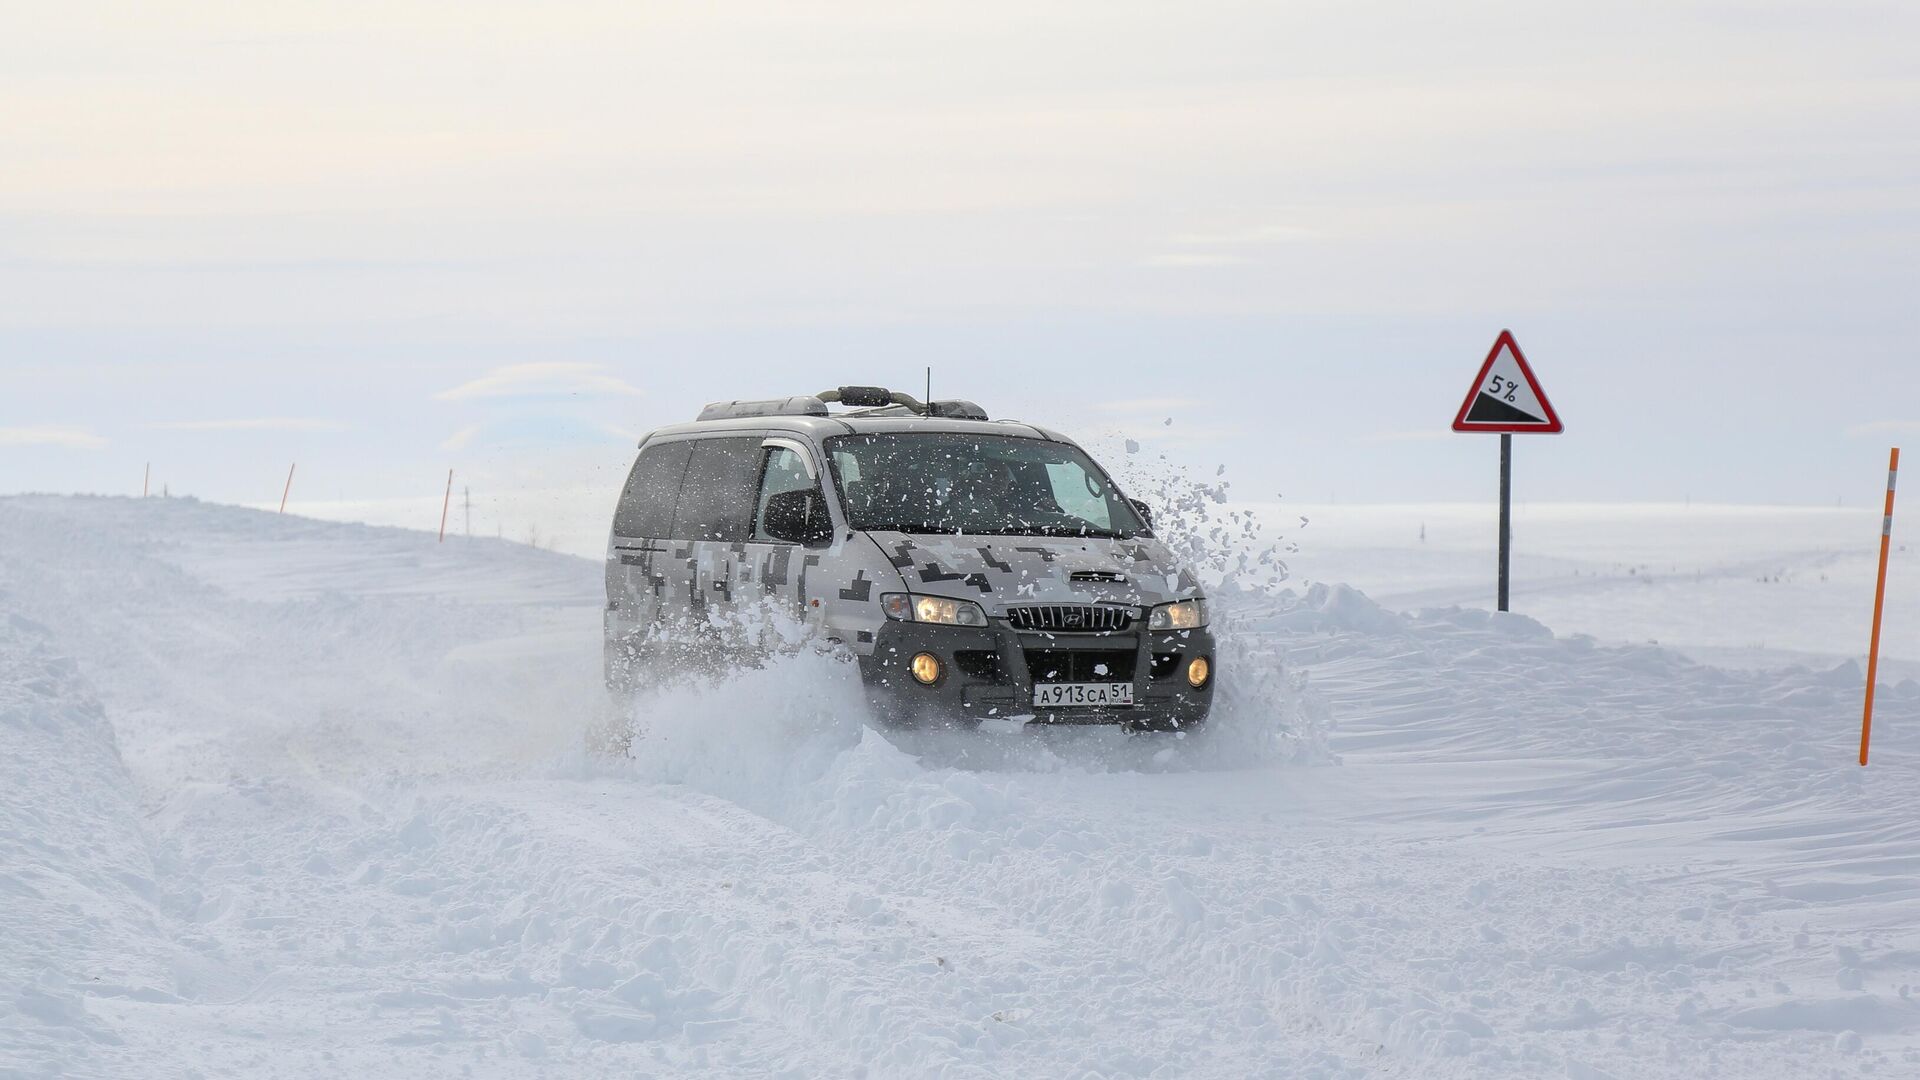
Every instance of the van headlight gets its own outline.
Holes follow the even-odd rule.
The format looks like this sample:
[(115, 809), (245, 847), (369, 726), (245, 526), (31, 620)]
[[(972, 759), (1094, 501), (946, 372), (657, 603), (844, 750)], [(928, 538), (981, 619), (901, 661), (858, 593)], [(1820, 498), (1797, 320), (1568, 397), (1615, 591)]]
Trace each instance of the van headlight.
[(1206, 626), (1208, 618), (1206, 601), (1200, 597), (1156, 606), (1151, 611), (1148, 624), (1149, 630), (1190, 630)]
[(881, 595), (880, 601), (887, 618), (896, 621), (910, 621), (941, 625), (983, 627), (987, 625), (987, 619), (981, 606), (971, 601), (896, 593)]

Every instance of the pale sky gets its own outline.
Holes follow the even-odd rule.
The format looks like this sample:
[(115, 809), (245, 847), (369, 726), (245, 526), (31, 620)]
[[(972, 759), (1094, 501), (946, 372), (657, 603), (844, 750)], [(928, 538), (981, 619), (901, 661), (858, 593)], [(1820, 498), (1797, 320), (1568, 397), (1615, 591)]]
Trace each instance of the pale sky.
[(1122, 431), (1236, 479), (1238, 494), (1350, 502), (1490, 498), (1497, 440), (1445, 430), (1496, 332), (1511, 326), (1568, 426), (1566, 435), (1523, 440), (1515, 473), (1522, 497), (1864, 504), (1877, 498), (1888, 444), (1920, 441), (1920, 5), (1909, 3), (972, 3), (964, 4), (0, 3), (0, 489), (136, 493), (145, 463), (174, 490), (225, 501), (273, 501), (293, 459), (312, 494), (365, 500), (432, 493), (449, 466), (479, 490), (612, 489), (638, 434), (717, 399), (789, 395), (857, 381), (917, 389), (930, 363), (937, 391), (1089, 438)]

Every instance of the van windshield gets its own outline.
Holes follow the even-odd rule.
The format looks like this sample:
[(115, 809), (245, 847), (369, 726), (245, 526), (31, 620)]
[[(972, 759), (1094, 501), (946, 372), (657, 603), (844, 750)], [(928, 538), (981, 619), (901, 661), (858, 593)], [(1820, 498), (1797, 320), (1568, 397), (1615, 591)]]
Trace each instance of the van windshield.
[(1071, 445), (1028, 438), (951, 433), (892, 433), (839, 436), (826, 441), (831, 469), (851, 526), (861, 530), (929, 534), (1018, 535), (1127, 538), (1145, 531), (1136, 512), (1085, 454)]

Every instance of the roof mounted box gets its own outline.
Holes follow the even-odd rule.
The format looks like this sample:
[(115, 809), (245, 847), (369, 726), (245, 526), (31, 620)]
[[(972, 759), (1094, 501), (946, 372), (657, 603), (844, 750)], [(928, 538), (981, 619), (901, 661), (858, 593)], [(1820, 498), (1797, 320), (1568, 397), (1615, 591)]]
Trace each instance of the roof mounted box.
[(740, 400), (710, 403), (697, 416), (698, 421), (767, 416), (802, 416), (825, 417), (829, 414), (826, 405), (818, 396), (802, 395), (778, 399)]
[(989, 417), (981, 406), (971, 401), (960, 399), (944, 399), (931, 402), (928, 407), (928, 414), (933, 416), (952, 419), (986, 421)]

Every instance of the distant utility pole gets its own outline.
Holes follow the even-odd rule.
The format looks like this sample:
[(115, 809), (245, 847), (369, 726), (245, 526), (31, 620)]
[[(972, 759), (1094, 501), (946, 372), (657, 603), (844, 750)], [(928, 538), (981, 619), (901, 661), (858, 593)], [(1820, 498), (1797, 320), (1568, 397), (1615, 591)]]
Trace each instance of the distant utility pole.
[(470, 486), (463, 485), (464, 534), (467, 538), (471, 538), (471, 511)]

